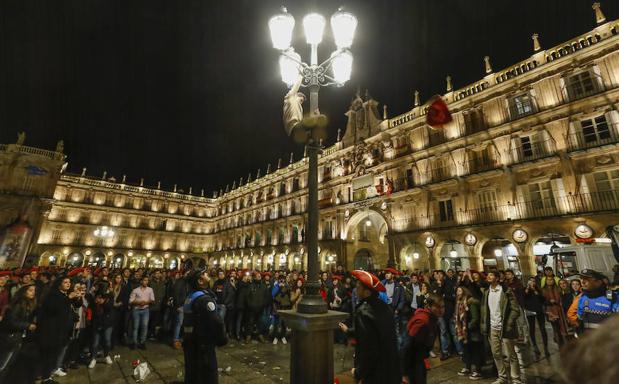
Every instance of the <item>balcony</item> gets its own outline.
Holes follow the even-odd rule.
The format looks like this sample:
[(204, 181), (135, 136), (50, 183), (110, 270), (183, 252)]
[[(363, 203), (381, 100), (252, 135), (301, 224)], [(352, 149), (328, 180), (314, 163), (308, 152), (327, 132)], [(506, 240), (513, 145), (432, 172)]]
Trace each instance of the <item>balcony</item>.
[(554, 140), (545, 140), (543, 141), (535, 142), (535, 141), (523, 144), (512, 148), (511, 154), (513, 163), (520, 163), (539, 159), (551, 156), (555, 153), (556, 150)]
[(473, 174), (483, 172), (500, 168), (501, 164), (497, 160), (490, 157), (490, 156), (485, 155), (478, 157), (469, 157), (466, 163), (466, 169), (469, 174)]
[(574, 196), (570, 195), (560, 198), (555, 198), (518, 202), (514, 204), (491, 206), (458, 211), (454, 211), (454, 220), (445, 220), (438, 213), (425, 216), (414, 217), (395, 221), (394, 226), (400, 231), (411, 231), (432, 228), (450, 227), (466, 225), (498, 223), (511, 221), (579, 214), (619, 210), (619, 190), (591, 193)]
[(595, 129), (582, 130), (567, 136), (567, 145), (569, 151), (582, 150), (610, 144), (614, 144), (619, 142), (619, 134), (617, 134), (615, 125), (608, 125), (606, 130), (599, 126)]
[(442, 166), (444, 167), (435, 167), (431, 169), (428, 179), (432, 182), (438, 182), (442, 181), (447, 180), (453, 177), (452, 174), (452, 167), (446, 167)]

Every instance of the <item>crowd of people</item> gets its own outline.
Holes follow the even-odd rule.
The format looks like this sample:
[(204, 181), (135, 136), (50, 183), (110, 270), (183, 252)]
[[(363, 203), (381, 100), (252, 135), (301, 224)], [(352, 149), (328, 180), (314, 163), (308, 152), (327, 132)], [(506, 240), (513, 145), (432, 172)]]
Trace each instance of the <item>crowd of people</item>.
[[(391, 326), (395, 335), (386, 355), (395, 361), (398, 374), (416, 384), (425, 383), (429, 356), (444, 360), (457, 356), (462, 359), (462, 368), (458, 374), (474, 380), (495, 374), (497, 384), (524, 382), (526, 357), (529, 347), (537, 359), (549, 354), (549, 339), (561, 347), (576, 334), (594, 326), (592, 321), (582, 322), (590, 304), (582, 301), (583, 289), (594, 302), (596, 297), (605, 297), (610, 283), (606, 277), (594, 271), (585, 272), (570, 281), (557, 277), (550, 267), (523, 282), (511, 270), (490, 272), (442, 270), (424, 272), (416, 270), (403, 272), (390, 268), (373, 273), (356, 271), (348, 272), (339, 266), (333, 271), (320, 273), (320, 293), (330, 309), (349, 313), (349, 317), (335, 333), (335, 343), (350, 343), (355, 337), (355, 317), (363, 318), (363, 303), (373, 299), (389, 309), (388, 323), (382, 316), (380, 330), (388, 332)], [(92, 368), (98, 363), (113, 364), (111, 349), (120, 344), (133, 349), (146, 349), (148, 340), (168, 341), (172, 348), (180, 349), (182, 345), (184, 303), (191, 292), (186, 280), (190, 270), (83, 268), (68, 269), (51, 267), (0, 271), (0, 382), (9, 376), (12, 383), (33, 383), (38, 376), (47, 384), (82, 364)], [(209, 288), (216, 299), (216, 312), (225, 325), (226, 336), (245, 343), (252, 342), (286, 344), (292, 335), (277, 311), (295, 308), (302, 296), (306, 277), (303, 272), (294, 270), (261, 272), (257, 271), (209, 269)], [(362, 353), (356, 351), (355, 376), (367, 384), (375, 381), (360, 375), (369, 370), (365, 364), (376, 364), (382, 358), (366, 363), (360, 362)], [(367, 274), (378, 281), (364, 293), (362, 283)], [(611, 312), (619, 307), (615, 297), (611, 297)], [(546, 322), (551, 323), (552, 335), (547, 335)], [(376, 342), (391, 343), (389, 335)], [(381, 349), (366, 342), (365, 348)], [(364, 342), (357, 342), (357, 348), (363, 348)]]

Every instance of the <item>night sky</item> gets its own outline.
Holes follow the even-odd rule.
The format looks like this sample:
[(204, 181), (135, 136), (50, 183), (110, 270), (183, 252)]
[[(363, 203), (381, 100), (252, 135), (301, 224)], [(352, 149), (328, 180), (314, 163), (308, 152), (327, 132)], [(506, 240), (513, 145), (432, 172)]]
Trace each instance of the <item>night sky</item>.
[[(274, 167), (280, 156), (287, 164), (291, 150), (298, 160), (304, 151), (285, 136), (281, 120), (282, 99), (286, 90), (278, 75), (278, 54), (271, 47), (267, 24), (269, 17), (278, 11), (282, 0), (1, 0), (0, 5), (0, 143), (15, 143), (17, 130), (27, 131), (26, 145), (53, 149), (57, 140), (64, 139), (70, 172), (78, 173), (87, 166), (89, 175), (100, 176), (105, 169), (118, 180), (126, 173), (128, 182), (137, 183), (142, 176), (151, 187), (160, 179), (167, 190), (176, 183), (187, 192), (190, 185), (196, 195), (202, 187), (209, 193), (262, 168), (263, 176), (268, 162)], [(553, 46), (596, 26), (590, 0), (433, 0), (343, 0), (343, 4), (360, 19), (353, 51), (355, 58), (352, 79), (345, 87), (321, 89), (320, 108), (330, 119), (330, 143), (335, 140), (337, 129), (346, 127), (344, 115), (357, 88), (368, 89), (375, 99), (388, 105), (390, 117), (411, 108), (413, 89), (420, 89), (422, 103), (435, 93), (445, 93), (445, 75), (451, 74), (455, 89), (483, 78), (483, 56), (489, 55), (496, 71), (532, 55), (531, 33), (538, 32), (543, 49)], [(302, 17), (312, 9), (329, 18), (339, 3), (332, 0), (290, 0), (284, 2), (297, 21), (294, 46), (308, 60), (308, 51), (301, 28)], [(601, 2), (608, 21), (619, 17), (619, 2), (606, 0)], [(335, 47), (328, 28), (318, 58), (326, 58)]]

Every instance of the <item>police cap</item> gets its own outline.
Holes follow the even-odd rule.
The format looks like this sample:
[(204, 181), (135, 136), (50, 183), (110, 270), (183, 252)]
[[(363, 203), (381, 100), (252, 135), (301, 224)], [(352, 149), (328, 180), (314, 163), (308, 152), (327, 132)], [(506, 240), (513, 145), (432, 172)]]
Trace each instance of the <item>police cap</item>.
[(195, 289), (200, 288), (198, 281), (202, 275), (206, 272), (206, 269), (195, 269), (197, 270), (192, 270), (187, 276), (187, 282), (191, 289)]
[(599, 280), (603, 280), (607, 278), (603, 273), (596, 271), (592, 269), (584, 269), (578, 274), (582, 277), (591, 278)]

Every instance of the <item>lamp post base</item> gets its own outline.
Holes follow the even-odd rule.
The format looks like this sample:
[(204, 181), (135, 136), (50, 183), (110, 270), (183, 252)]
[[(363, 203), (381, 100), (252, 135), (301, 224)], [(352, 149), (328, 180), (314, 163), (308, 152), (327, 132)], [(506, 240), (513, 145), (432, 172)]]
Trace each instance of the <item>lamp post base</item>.
[(300, 313), (293, 310), (283, 310), (277, 312), (293, 331), (293, 336), (291, 346), (290, 371), (290, 382), (296, 384), (330, 384), (334, 382), (333, 340), (334, 336), (334, 330), (338, 328), (338, 323), (347, 319), (349, 315), (343, 312), (331, 311), (319, 314)]

